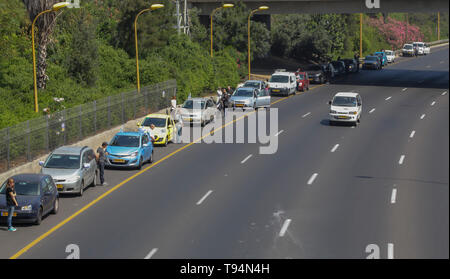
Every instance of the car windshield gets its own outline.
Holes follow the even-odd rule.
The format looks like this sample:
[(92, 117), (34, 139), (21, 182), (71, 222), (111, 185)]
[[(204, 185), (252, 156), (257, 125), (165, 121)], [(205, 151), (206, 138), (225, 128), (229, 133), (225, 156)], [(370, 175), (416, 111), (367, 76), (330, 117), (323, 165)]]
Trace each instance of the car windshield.
[(147, 117), (142, 124), (142, 126), (146, 126), (148, 127), (152, 124), (156, 125), (154, 126), (157, 127), (165, 127), (166, 125), (166, 119), (164, 118), (159, 118)]
[(110, 146), (132, 147), (139, 147), (140, 145), (139, 136), (123, 135), (116, 135), (110, 144)]
[(353, 107), (355, 107), (357, 104), (356, 98), (354, 97), (348, 97), (340, 96), (336, 96), (333, 100), (332, 105), (335, 106)]
[(386, 55), (391, 55), (394, 53), (391, 51), (386, 51), (386, 53), (385, 51)]
[(247, 87), (258, 88), (260, 87), (260, 83), (258, 82), (245, 82), (245, 85), (244, 83), (243, 87)]
[(183, 103), (183, 108), (188, 109), (193, 109), (195, 107), (197, 109), (199, 108), (204, 109), (205, 107), (206, 102), (204, 101), (202, 101), (186, 100), (184, 104)]
[[(39, 186), (37, 182), (31, 182), (25, 181), (15, 180), (14, 185), (15, 190), (17, 195), (30, 196), (36, 196), (40, 195)], [(0, 189), (0, 194), (5, 194), (6, 192), (6, 181), (2, 186), (1, 191)]]
[(414, 47), (411, 45), (406, 45), (405, 44), (404, 49), (411, 49)]
[(240, 97), (252, 97), (253, 95), (253, 90), (245, 89), (238, 89), (233, 95), (233, 96)]
[(425, 45), (423, 43), (419, 43), (417, 44), (419, 47), (423, 47)]
[(418, 43), (414, 43), (413, 46), (413, 47), (417, 47), (419, 44)]
[(80, 156), (78, 155), (72, 155), (56, 154), (52, 154), (47, 160), (45, 164), (44, 163), (44, 168), (49, 168), (68, 169), (76, 169), (80, 168)]
[(377, 57), (371, 56), (369, 56), (364, 59), (367, 61), (377, 61)]
[(280, 83), (287, 83), (289, 82), (289, 78), (288, 76), (280, 75), (272, 75), (269, 81), (269, 82)]

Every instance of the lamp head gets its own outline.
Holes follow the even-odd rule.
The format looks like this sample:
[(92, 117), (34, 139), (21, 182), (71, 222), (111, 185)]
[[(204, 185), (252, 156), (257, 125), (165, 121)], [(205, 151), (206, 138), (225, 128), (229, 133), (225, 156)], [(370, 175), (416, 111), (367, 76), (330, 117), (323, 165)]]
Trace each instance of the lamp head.
[(154, 10), (159, 9), (164, 7), (164, 5), (162, 4), (152, 4), (150, 8), (152, 10)]
[(57, 11), (70, 5), (70, 3), (68, 2), (61, 2), (54, 4), (52, 7), (52, 11), (56, 12)]
[(269, 9), (269, 7), (267, 6), (261, 6), (257, 9), (260, 11)]
[(234, 7), (234, 4), (223, 4), (223, 8), (230, 8)]

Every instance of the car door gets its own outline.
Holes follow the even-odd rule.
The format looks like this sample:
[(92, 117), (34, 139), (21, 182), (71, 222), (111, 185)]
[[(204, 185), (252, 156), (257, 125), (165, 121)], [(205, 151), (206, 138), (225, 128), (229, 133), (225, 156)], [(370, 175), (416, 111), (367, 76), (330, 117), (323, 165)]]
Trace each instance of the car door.
[(92, 183), (95, 178), (95, 174), (97, 167), (97, 163), (95, 158), (95, 154), (93, 150), (91, 149), (90, 148), (87, 152), (88, 160), (90, 165), (89, 172), (90, 176), (90, 180), (88, 180)]
[(51, 204), (52, 200), (51, 201), (52, 195), (49, 195), (50, 192), (49, 185), (45, 178), (43, 178), (40, 182), (40, 191), (41, 201), (41, 205), (43, 209), (43, 214), (46, 214), (49, 210), (49, 204)]
[(360, 95), (357, 95), (358, 112), (359, 116), (362, 112), (362, 101)]
[(258, 106), (261, 107), (265, 107), (269, 105), (270, 103), (270, 97), (267, 93), (266, 90), (260, 90), (262, 91), (258, 92)]
[(91, 176), (91, 165), (89, 168), (85, 168), (84, 166), (85, 164), (89, 164), (90, 166), (90, 161), (88, 157), (88, 153), (87, 150), (85, 150), (82, 155), (82, 163), (81, 167), (82, 177), (85, 186), (90, 184), (88, 182), (92, 180)]
[(144, 153), (144, 160), (146, 160), (150, 159), (151, 153), (151, 148), (150, 143), (149, 145), (150, 140), (147, 134), (144, 134), (142, 137), (142, 146)]

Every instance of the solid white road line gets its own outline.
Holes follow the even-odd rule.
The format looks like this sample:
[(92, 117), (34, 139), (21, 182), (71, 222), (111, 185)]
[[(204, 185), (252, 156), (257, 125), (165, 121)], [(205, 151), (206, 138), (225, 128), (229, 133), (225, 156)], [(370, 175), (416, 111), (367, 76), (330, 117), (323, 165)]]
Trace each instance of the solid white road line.
[(200, 205), (212, 192), (212, 190), (209, 190), (197, 203), (197, 205)]
[(241, 161), (241, 164), (243, 164), (249, 159), (253, 156), (252, 155), (251, 153), (250, 155), (248, 155), (245, 159)]
[(339, 144), (336, 144), (331, 150), (331, 152), (335, 152), (339, 146)]
[(277, 137), (282, 133), (285, 131), (283, 130), (279, 131), (275, 136)]
[(394, 259), (394, 244), (390, 243), (388, 243), (388, 259)]
[(385, 99), (386, 101), (392, 98), (391, 96)]
[(404, 161), (405, 157), (405, 155), (401, 155), (400, 159), (399, 160), (399, 164), (402, 165)]
[(318, 173), (314, 173), (310, 178), (307, 183), (309, 185), (311, 185), (314, 181), (318, 175)]
[(375, 110), (375, 108), (374, 108), (370, 110), (369, 113), (373, 113)]
[(158, 250), (158, 248), (153, 248), (149, 253), (144, 259), (150, 259)]
[(425, 118), (425, 114), (421, 114), (423, 115), (419, 118), (421, 119), (424, 119)]
[(434, 100), (431, 104), (431, 106), (434, 106), (436, 102)]
[(311, 114), (311, 112), (309, 112), (305, 114), (301, 117), (304, 118)]
[(413, 130), (410, 135), (410, 138), (413, 138), (416, 132)]
[(397, 190), (395, 187), (392, 191), (391, 198), (391, 203), (394, 204), (396, 203)]
[(279, 237), (283, 237), (285, 234), (290, 223), (291, 223), (291, 219), (287, 219), (283, 224), (283, 225), (279, 233)]
[(446, 91), (441, 94), (443, 96), (447, 94), (447, 91)]
[(405, 88), (401, 90), (403, 91), (401, 92), (405, 92), (408, 88)]

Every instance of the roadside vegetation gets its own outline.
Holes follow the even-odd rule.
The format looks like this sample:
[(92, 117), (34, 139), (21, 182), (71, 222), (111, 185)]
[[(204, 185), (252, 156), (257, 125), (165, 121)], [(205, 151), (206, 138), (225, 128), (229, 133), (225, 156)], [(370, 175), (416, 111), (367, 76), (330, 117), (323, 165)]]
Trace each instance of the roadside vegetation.
[[(37, 31), (37, 45), (41, 42), (46, 44), (44, 49), (36, 48), (41, 62), (38, 73), (39, 85), (39, 114), (34, 113), (33, 78), (31, 43), (31, 21), (33, 10), (28, 0), (0, 0), (0, 129), (43, 114), (43, 108), (53, 112), (115, 94), (136, 89), (135, 54), (133, 24), (135, 15), (141, 10), (148, 7), (148, 0), (103, 0), (81, 1), (81, 9), (66, 9), (54, 16), (54, 24), (46, 30), (48, 38), (42, 36), (42, 30)], [(234, 8), (220, 11), (214, 16), (214, 58), (210, 58), (209, 27), (201, 24), (196, 9), (190, 11), (190, 35), (177, 35), (174, 5), (172, 1), (164, 0), (165, 8), (141, 15), (138, 22), (138, 32), (141, 86), (176, 78), (178, 85), (177, 97), (180, 103), (190, 94), (195, 96), (214, 91), (219, 87), (236, 84), (246, 76), (247, 62), (247, 26), (248, 7), (238, 2)], [(312, 61), (320, 61), (352, 56), (359, 50), (359, 15), (272, 15), (271, 31), (264, 23), (252, 21), (252, 59), (274, 56)], [(404, 14), (389, 14), (385, 25), (383, 14), (365, 15), (363, 45), (365, 54), (381, 49), (386, 49), (398, 46), (398, 29), (386, 29), (386, 25), (397, 26), (396, 22), (404, 21)], [(426, 41), (436, 40), (436, 15), (426, 14), (409, 15), (409, 30)], [(441, 14), (441, 38), (448, 38), (448, 14)], [(57, 0), (40, 0), (50, 6)], [(54, 98), (65, 98), (61, 103)]]

